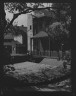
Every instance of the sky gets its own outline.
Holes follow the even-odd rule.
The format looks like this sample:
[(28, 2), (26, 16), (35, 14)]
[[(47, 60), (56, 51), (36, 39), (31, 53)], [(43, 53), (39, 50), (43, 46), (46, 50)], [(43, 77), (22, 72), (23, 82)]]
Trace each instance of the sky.
[[(27, 27), (27, 15), (25, 14), (21, 14), (23, 15), (18, 16), (18, 18), (14, 20), (14, 24), (13, 22), (14, 26), (16, 23), (18, 26), (25, 25), (23, 26)], [(6, 14), (6, 18), (9, 18), (11, 21), (13, 17), (13, 14), (8, 12), (9, 11), (5, 10)], [(52, 5), (50, 4), (49, 6), (49, 3), (47, 4), (48, 3), (44, 3), (44, 5), (45, 7), (50, 6)], [(29, 2), (28, 5), (30, 6)]]
[[(26, 28), (27, 24), (27, 15), (23, 14), (19, 16), (18, 17), (18, 18), (14, 20), (14, 24), (13, 22), (14, 26), (16, 22), (18, 26), (24, 25)], [(13, 14), (8, 12), (7, 10), (6, 13), (6, 18), (9, 18), (11, 21), (13, 17)]]

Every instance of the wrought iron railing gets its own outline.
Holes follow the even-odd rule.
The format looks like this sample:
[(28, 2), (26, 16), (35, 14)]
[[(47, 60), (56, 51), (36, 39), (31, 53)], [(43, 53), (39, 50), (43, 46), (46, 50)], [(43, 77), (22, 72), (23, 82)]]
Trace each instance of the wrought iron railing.
[(53, 56), (57, 57), (58, 56), (58, 52), (56, 51), (49, 51), (47, 50), (43, 52), (39, 51), (33, 51), (31, 52), (33, 56), (34, 55), (45, 56)]
[(71, 52), (67, 51), (69, 52), (65, 51), (66, 52), (58, 51), (49, 51), (47, 50), (43, 52), (39, 51), (32, 51), (31, 54), (33, 55), (42, 56), (55, 57), (59, 57), (60, 59), (64, 59), (64, 57), (69, 57), (70, 56), (71, 58)]

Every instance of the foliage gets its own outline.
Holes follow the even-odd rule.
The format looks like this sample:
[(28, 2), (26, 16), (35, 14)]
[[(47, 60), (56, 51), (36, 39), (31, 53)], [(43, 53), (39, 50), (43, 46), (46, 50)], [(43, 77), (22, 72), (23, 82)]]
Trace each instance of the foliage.
[(15, 26), (11, 25), (8, 29), (8, 31), (7, 29), (5, 33), (8, 33), (6, 34), (10, 33), (14, 34), (12, 35), (18, 36), (18, 35), (23, 33), (22, 29), (21, 31), (20, 28), (17, 26)]
[(33, 8), (44, 7), (43, 3), (30, 3), (30, 4)]
[(54, 3), (53, 2), (52, 7), (56, 7), (56, 9), (54, 9), (56, 17), (56, 19), (58, 22), (62, 22), (65, 23), (67, 29), (69, 30), (69, 29), (71, 22), (71, 3)]
[(64, 25), (60, 22), (56, 22), (52, 23), (49, 27), (48, 31), (50, 36), (55, 40), (62, 41), (65, 39), (63, 38), (67, 38), (69, 33), (69, 31), (67, 31), (64, 27)]
[(8, 3), (5, 3), (5, 10), (9, 10), (9, 12), (14, 13), (17, 11), (18, 12), (26, 11), (24, 10), (29, 7), (28, 4), (32, 7), (30, 8), (39, 8), (37, 7), (42, 6), (43, 8), (43, 3), (31, 3), (19, 2), (20, 3), (16, 2), (12, 2)]
[(11, 2), (9, 3), (5, 3), (5, 10), (9, 10), (9, 12), (14, 13), (16, 11), (21, 12), (22, 10), (23, 12), (26, 7), (27, 9), (27, 4), (26, 3), (18, 2), (20, 3), (16, 2)]
[(55, 8), (51, 10), (53, 10), (55, 15), (54, 22), (50, 25), (49, 26), (48, 31), (49, 35), (53, 38), (53, 40), (57, 41), (61, 43), (65, 43), (68, 39), (69, 42), (70, 36), (70, 32), (71, 32), (70, 28), (71, 24), (71, 4), (69, 3), (52, 3), (52, 7), (53, 7)]

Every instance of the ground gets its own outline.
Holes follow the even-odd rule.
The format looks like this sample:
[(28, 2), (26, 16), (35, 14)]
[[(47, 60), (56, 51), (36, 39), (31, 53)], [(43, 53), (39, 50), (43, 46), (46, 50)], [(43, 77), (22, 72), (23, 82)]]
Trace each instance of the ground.
[[(36, 85), (38, 83), (38, 84), (40, 83), (42, 84), (44, 82), (50, 82), (52, 79), (61, 77), (62, 76), (68, 75), (70, 72), (70, 65), (68, 65), (67, 69), (64, 69), (63, 66), (63, 61), (58, 61), (54, 59), (50, 59), (50, 61), (49, 59), (50, 63), (45, 62), (47, 63), (43, 64), (45, 60), (42, 60), (44, 61), (40, 63), (26, 62), (18, 63), (11, 65), (12, 64), (8, 65), (7, 65), (4, 67), (5, 73), (7, 77), (11, 77), (12, 79), (13, 80), (9, 79), (6, 80), (10, 82), (8, 83), (13, 83), (13, 84), (15, 83), (14, 79), (18, 80), (19, 81), (23, 82), (23, 85), (25, 86), (18, 86), (14, 87), (14, 90), (17, 91), (21, 90), (24, 91), (22, 90), (28, 91), (32, 90), (41, 91), (70, 91), (71, 89), (70, 78), (68, 77), (69, 78), (55, 83), (49, 83), (45, 84), (45, 83), (42, 85)], [(26, 86), (27, 84), (31, 84), (31, 83), (36, 84), (32, 86)], [(46, 61), (48, 61), (47, 59)]]

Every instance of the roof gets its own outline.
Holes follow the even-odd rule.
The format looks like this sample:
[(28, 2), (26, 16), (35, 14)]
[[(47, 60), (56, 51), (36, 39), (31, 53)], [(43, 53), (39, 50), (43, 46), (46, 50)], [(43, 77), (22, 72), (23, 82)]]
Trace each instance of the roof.
[(46, 9), (41, 9), (43, 10), (38, 11), (40, 10), (33, 11), (36, 13), (34, 15), (39, 18), (42, 17), (46, 16), (49, 17), (54, 17), (54, 14), (52, 10), (50, 10), (50, 11)]
[(39, 38), (48, 37), (48, 34), (46, 33), (47, 32), (41, 31), (40, 32), (32, 37), (33, 38)]
[(11, 45), (18, 44), (22, 44), (17, 41), (13, 41), (11, 42), (4, 42), (4, 45)]
[(9, 34), (5, 34), (4, 37), (4, 39), (14, 39), (14, 37), (10, 32)]
[(13, 44), (22, 44), (20, 42), (16, 41), (12, 41)]
[(25, 31), (23, 32), (27, 32), (27, 27), (22, 26), (18, 26), (20, 30)]

